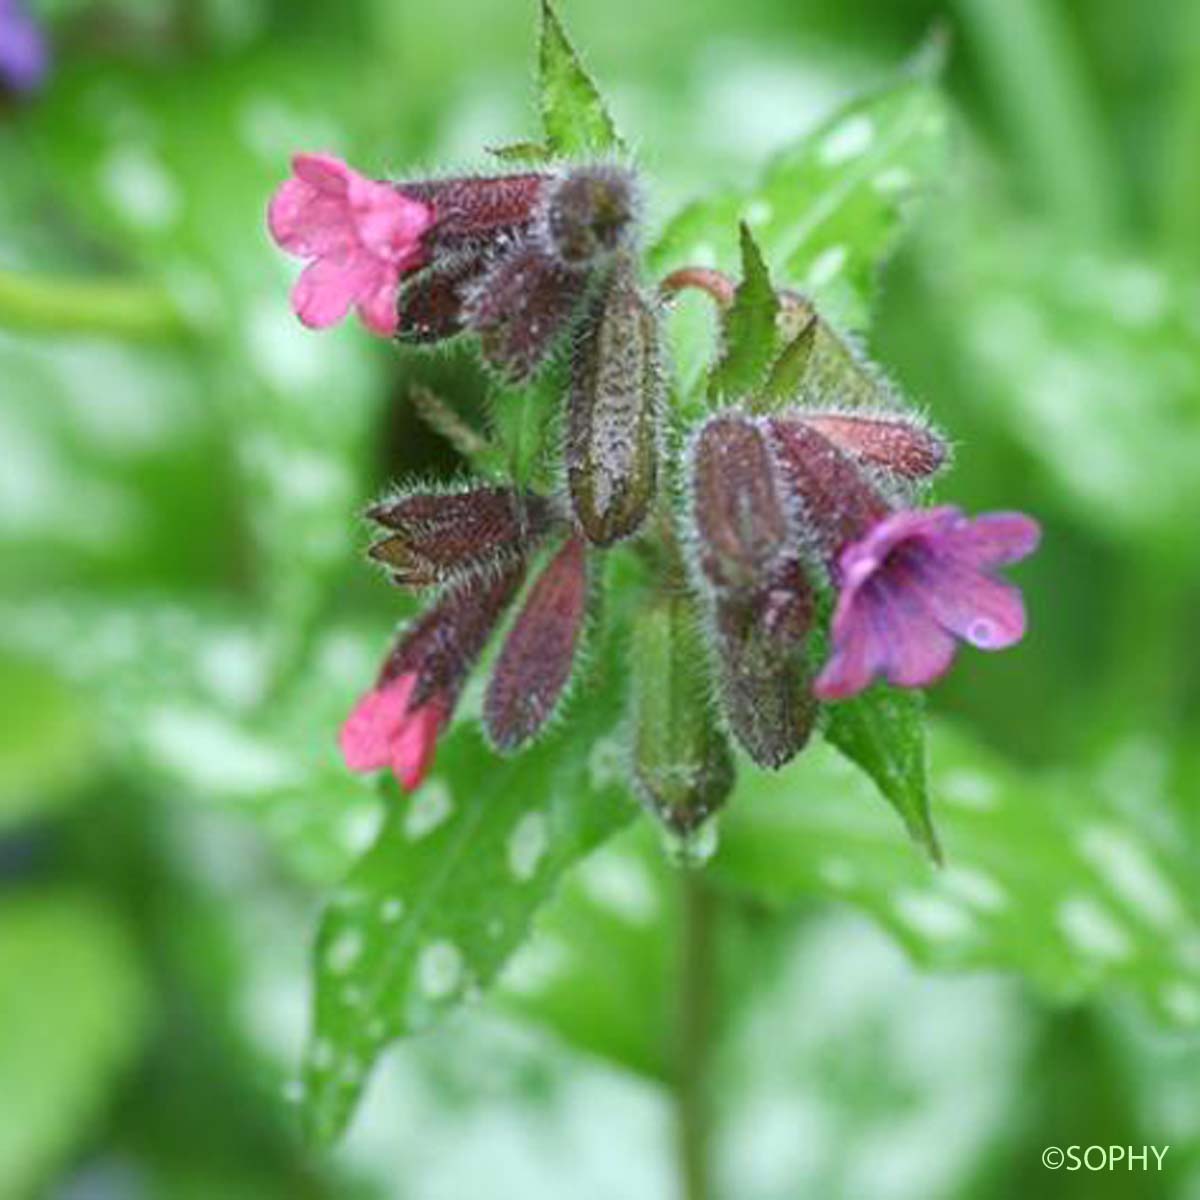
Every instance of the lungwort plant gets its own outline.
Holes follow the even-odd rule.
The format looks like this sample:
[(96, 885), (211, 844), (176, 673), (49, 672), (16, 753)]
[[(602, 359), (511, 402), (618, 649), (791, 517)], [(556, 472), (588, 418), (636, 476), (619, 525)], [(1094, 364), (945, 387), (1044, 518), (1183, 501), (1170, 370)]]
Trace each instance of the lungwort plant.
[[(377, 534), (368, 554), (398, 588), (422, 597), (422, 609), (396, 633), (340, 732), (344, 764), (355, 773), (389, 772), (411, 799), (391, 792), (384, 829), (327, 910), (318, 944), (316, 1026), (306, 1069), (306, 1109), (315, 1135), (330, 1140), (344, 1128), (373, 1062), (387, 1042), (422, 1026), (495, 977), (566, 870), (634, 816), (637, 798), (691, 867), (700, 865), (740, 774), (782, 769), (821, 737), (869, 777), (932, 858), (941, 856), (928, 805), (921, 691), (948, 670), (961, 642), (991, 652), (1017, 643), (1026, 628), (1021, 595), (999, 572), (1036, 548), (1038, 524), (1017, 512), (976, 515), (929, 503), (929, 487), (951, 457), (947, 438), (909, 405), (860, 347), (875, 272), (897, 238), (921, 175), (936, 167), (946, 125), (935, 88), (936, 54), (923, 57), (891, 88), (856, 105), (745, 185), (689, 206), (656, 235), (649, 222), (654, 191), (547, 4), (540, 53), (543, 140), (495, 151), (503, 172), (378, 181), (328, 153), (300, 152), (269, 204), (269, 231), (281, 248), (307, 261), (291, 298), (298, 319), (319, 329), (355, 313), (368, 332), (417, 350), (458, 340), (475, 347), (497, 382), (489, 426), (475, 428), (450, 395), (425, 401), (470, 465), (453, 485), (403, 480), (365, 511)], [(447, 819), (468, 793), (470, 813)]]

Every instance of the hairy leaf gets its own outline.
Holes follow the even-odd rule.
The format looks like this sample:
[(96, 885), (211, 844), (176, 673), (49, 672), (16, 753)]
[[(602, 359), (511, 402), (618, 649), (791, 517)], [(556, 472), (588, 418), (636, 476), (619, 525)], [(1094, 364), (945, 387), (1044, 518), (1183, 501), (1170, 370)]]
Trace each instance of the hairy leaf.
[(411, 799), (389, 794), (388, 813), (374, 846), (356, 866), (324, 916), (317, 945), (315, 1025), (306, 1064), (306, 1119), (311, 1135), (322, 1143), (336, 1138), (347, 1124), (371, 1067), (387, 1043), (427, 1026), (495, 977), (501, 966), (528, 934), (530, 918), (552, 895), (563, 871), (627, 822), (634, 812), (621, 771), (611, 770), (612, 755), (600, 760), (600, 748), (615, 739), (623, 703), (621, 681), (611, 660), (601, 660), (584, 690), (589, 702), (572, 706), (570, 723), (518, 757), (498, 761), (474, 721), (461, 722), (440, 750), (437, 771)]
[(771, 902), (792, 903), (812, 894), (838, 897), (866, 910), (895, 935), (917, 960), (930, 966), (1017, 969), (1054, 998), (1075, 999), (1112, 980), (1138, 992), (1160, 1020), (1194, 1027), (1200, 1020), (1199, 912), (1191, 871), (1170, 814), (1139, 797), (1138, 822), (1100, 776), (1081, 771), (1037, 774), (1013, 769), (962, 732), (934, 724), (931, 736), (931, 788), (947, 865), (936, 870), (914, 853), (880, 809), (865, 778), (827, 748), (814, 747), (782, 773), (746, 773), (727, 810), (714, 870), (723, 880)]
[(548, 146), (556, 155), (601, 154), (624, 150), (624, 146), (597, 88), (580, 61), (550, 0), (543, 0), (543, 19), (540, 52), (540, 108)]
[[(736, 271), (739, 260), (739, 222), (749, 225), (778, 286), (796, 288), (811, 296), (821, 314), (843, 326), (864, 327), (874, 298), (877, 270), (897, 243), (916, 198), (936, 180), (946, 153), (947, 115), (943, 99), (928, 71), (913, 71), (882, 90), (852, 103), (782, 153), (756, 184), (743, 192), (730, 189), (688, 205), (668, 224), (650, 255), (650, 268), (657, 277), (688, 265)], [(695, 320), (672, 322), (677, 358), (683, 366), (685, 387), (690, 387), (694, 377), (686, 366), (704, 355), (708, 328)]]
[(864, 771), (899, 814), (912, 837), (926, 849), (934, 861), (940, 861), (941, 853), (929, 809), (924, 720), (924, 698), (921, 692), (897, 689), (879, 684), (850, 700), (828, 706), (825, 737), (834, 747)]
[(743, 398), (758, 390), (773, 359), (778, 339), (777, 328), (779, 304), (766, 263), (748, 225), (744, 221), (740, 225), (741, 279), (732, 305), (725, 317), (723, 354), (710, 375), (709, 396), (713, 402)]

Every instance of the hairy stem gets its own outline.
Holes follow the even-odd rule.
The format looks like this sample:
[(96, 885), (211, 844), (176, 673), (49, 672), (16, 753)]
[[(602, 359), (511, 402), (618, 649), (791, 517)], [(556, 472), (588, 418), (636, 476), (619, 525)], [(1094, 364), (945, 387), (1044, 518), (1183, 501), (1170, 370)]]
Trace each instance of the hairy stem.
[(138, 341), (164, 341), (182, 337), (186, 332), (186, 324), (170, 298), (162, 289), (147, 284), (60, 278), (0, 270), (0, 328), (45, 334), (91, 334)]
[(715, 969), (714, 928), (717, 900), (700, 869), (681, 870), (682, 902), (682, 926), (676, 1078), (678, 1153), (681, 1200), (712, 1200), (710, 1150), (711, 1111), (708, 1089), (708, 1069), (715, 995)]

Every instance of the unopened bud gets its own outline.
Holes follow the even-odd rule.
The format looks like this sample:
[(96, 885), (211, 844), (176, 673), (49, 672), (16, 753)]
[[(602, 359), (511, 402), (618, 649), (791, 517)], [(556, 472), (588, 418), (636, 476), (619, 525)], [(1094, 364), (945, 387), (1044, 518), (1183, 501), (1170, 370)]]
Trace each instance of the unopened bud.
[(636, 532), (644, 520), (657, 490), (657, 430), (662, 386), (658, 320), (638, 287), (632, 260), (622, 255), (600, 288), (577, 335), (573, 351), (566, 440), (566, 458), (569, 486), (576, 518), (590, 541), (604, 547)]
[(792, 759), (809, 740), (818, 709), (811, 690), (804, 644), (813, 620), (814, 604), (812, 589), (799, 563), (793, 559), (778, 565), (759, 592), (719, 592), (714, 599), (721, 698), (730, 729), (752, 760), (762, 768), (777, 769)]
[(405, 674), (414, 673), (418, 679), (407, 706), (414, 710), (437, 695), (451, 706), (498, 621), (519, 587), (525, 572), (524, 561), (518, 560), (501, 565), (494, 571), (471, 576), (449, 589), (406, 631), (384, 665), (379, 681), (382, 685)]
[(789, 538), (789, 517), (772, 451), (761, 426), (752, 419), (727, 411), (708, 420), (696, 439), (693, 453), (692, 506), (699, 565), (707, 580), (715, 586), (757, 589), (770, 565), (786, 550)]
[(537, 172), (503, 176), (458, 177), (438, 180), (407, 181), (395, 185), (402, 194), (432, 205), (436, 222), (424, 239), (434, 253), (484, 249), (496, 250), (515, 235), (530, 227), (537, 214), (549, 176)]
[(730, 750), (713, 712), (707, 675), (707, 656), (696, 617), (688, 601), (683, 596), (666, 596), (637, 615), (632, 643), (634, 703), (634, 777), (645, 802), (672, 831), (686, 834), (697, 828), (726, 801), (736, 778)]
[(805, 424), (821, 434), (841, 450), (860, 461), (907, 480), (917, 480), (933, 475), (947, 461), (946, 443), (935, 433), (912, 417), (901, 414), (870, 414), (803, 412), (794, 415)]
[(509, 632), (492, 673), (484, 705), (485, 726), (494, 746), (503, 751), (515, 751), (541, 730), (555, 708), (569, 680), (584, 625), (588, 589), (586, 545), (582, 538), (573, 535), (566, 541), (534, 583), (517, 618)]
[(887, 503), (864, 475), (862, 468), (823, 435), (802, 420), (780, 418), (768, 420), (768, 424), (781, 473), (801, 509), (804, 527), (816, 540), (816, 552), (830, 563), (845, 544), (860, 537), (869, 528), (890, 512)]
[(484, 269), (487, 261), (483, 252), (466, 251), (428, 268), (402, 286), (398, 298), (396, 338), (404, 343), (418, 345), (436, 344), (461, 332), (465, 323), (464, 303), (466, 290)]
[(609, 257), (630, 240), (635, 230), (638, 206), (635, 177), (629, 169), (609, 164), (568, 167), (562, 177), (546, 188), (545, 235), (548, 250), (564, 264), (575, 268), (592, 266)]
[(403, 586), (428, 587), (503, 559), (508, 560), (526, 553), (549, 528), (553, 518), (549, 502), (541, 496), (502, 487), (485, 487), (463, 492), (415, 492), (376, 505), (367, 514), (370, 519), (396, 532), (371, 546), (368, 554), (389, 568), (395, 582)]
[(559, 336), (564, 333), (586, 286), (586, 275), (566, 268), (536, 246), (528, 243), (499, 259), (487, 273), (471, 284), (465, 310), (467, 325), (480, 334), (484, 358), (507, 379), (516, 384), (529, 378), (545, 359)]

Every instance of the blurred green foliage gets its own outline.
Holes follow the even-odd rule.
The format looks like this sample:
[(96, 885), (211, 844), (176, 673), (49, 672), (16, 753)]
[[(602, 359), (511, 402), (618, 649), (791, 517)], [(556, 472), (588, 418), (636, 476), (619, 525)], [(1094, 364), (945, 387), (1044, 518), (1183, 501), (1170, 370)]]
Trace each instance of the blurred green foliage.
[[(672, 1189), (670, 1085), (677, 1067), (678, 871), (640, 820), (552, 887), (565, 864), (626, 818), (617, 692), (576, 700), (582, 748), (568, 732), (496, 772), (467, 721), (442, 756), (446, 813), (407, 808), (343, 772), (332, 737), (406, 607), (360, 560), (359, 510), (390, 479), (462, 469), (407, 403), (416, 383), (521, 427), (468, 353), (404, 357), (350, 327), (317, 338), (297, 327), (285, 302), (293, 268), (267, 242), (263, 209), (293, 150), (327, 148), (382, 174), (486, 165), (484, 150), (537, 135), (529, 82), (534, 8), (500, 1), (44, 0), (59, 63), (44, 94), (0, 108), (0, 863), (0, 1196), (27, 1197), (539, 1197), (662, 1197)], [(1002, 657), (967, 656), (931, 696), (930, 801), (948, 866), (929, 867), (862, 777), (823, 747), (776, 777), (744, 771), (708, 872), (718, 893), (715, 1152), (719, 1194), (754, 1200), (826, 1197), (1194, 1196), (1200, 1188), (1200, 671), (1193, 644), (1200, 558), (1200, 9), (1168, 0), (904, 0), (571, 0), (563, 15), (650, 180), (656, 271), (710, 255), (736, 268), (739, 218), (748, 219), (775, 279), (806, 288), (958, 442), (957, 466), (938, 496), (971, 507), (1024, 507), (1046, 524), (1045, 549), (1022, 570), (1033, 626), (1022, 648)], [(308, 966), (317, 901), (365, 883), (376, 921), (354, 955), (332, 908), (314, 952), (347, 972), (386, 954), (387, 1038), (417, 1022), (405, 989), (431, 946), (452, 946), (465, 1009), (387, 1056), (342, 1149), (318, 1161), (295, 1138), (295, 1079), (308, 1022)], [(1162, 1174), (1047, 1172), (1043, 1146), (1171, 1144)], [(480, 861), (457, 864), (426, 913), (385, 908), (391, 875), (434, 870), (476, 821)], [(684, 386), (701, 384), (712, 333), (705, 302), (686, 299), (670, 319)], [(471, 946), (456, 923), (503, 878), (502, 947)], [(475, 999), (530, 919), (519, 884), (548, 904), (494, 989)], [(929, 85), (921, 50), (940, 21), (950, 45), (942, 90)], [(423, 966), (435, 994), (449, 976), (445, 949)], [(330, 991), (316, 1006), (366, 1039)], [(780, 188), (812, 195), (811, 209), (779, 207)]]

